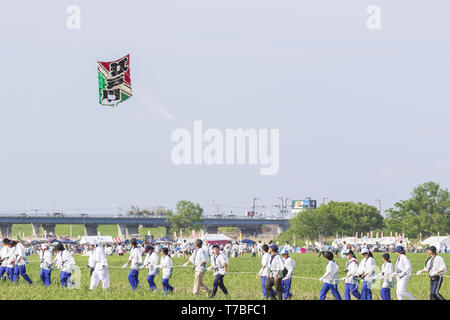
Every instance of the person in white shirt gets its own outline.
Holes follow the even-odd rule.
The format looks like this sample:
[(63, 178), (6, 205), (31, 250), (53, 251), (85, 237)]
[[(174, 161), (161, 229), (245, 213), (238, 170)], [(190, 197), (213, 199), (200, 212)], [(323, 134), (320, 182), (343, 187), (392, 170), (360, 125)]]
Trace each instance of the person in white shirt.
[(262, 257), (262, 247), (263, 245), (260, 240), (257, 245), (257, 249), (258, 257)]
[(89, 246), (89, 256), (88, 263), (87, 267), (90, 269), (90, 273), (91, 279), (94, 269), (94, 255), (95, 247), (94, 242), (91, 242)]
[(444, 259), (440, 256), (436, 254), (437, 250), (435, 246), (431, 246), (425, 249), (430, 257), (428, 259), (425, 264), (425, 268), (417, 272), (417, 276), (424, 272), (428, 272), (430, 279), (430, 300), (445, 300), (439, 292), (443, 279), (443, 275), (447, 272), (447, 268)]
[(188, 254), (189, 244), (185, 241), (187, 240), (184, 240), (181, 246), (182, 257), (186, 257)]
[(53, 258), (52, 251), (48, 249), (48, 245), (46, 244), (42, 244), (40, 254), (39, 252), (40, 260), (41, 264), (40, 265), (41, 270), (40, 271), (40, 277), (43, 283), (46, 287), (49, 287), (51, 283), (52, 259)]
[(296, 265), (294, 260), (293, 259), (289, 257), (289, 251), (285, 248), (281, 253), (283, 260), (284, 267), (283, 271), (285, 271), (285, 274), (281, 275), (283, 276), (282, 281), (282, 286), (283, 298), (286, 300), (291, 299), (292, 295), (291, 290), (291, 286), (293, 274)]
[(123, 246), (119, 244), (116, 249), (116, 251), (119, 256), (123, 256), (124, 252), (124, 250)]
[(146, 249), (147, 254), (143, 264), (140, 269), (147, 268), (149, 272), (147, 279), (149, 286), (149, 290), (153, 291), (157, 289), (154, 279), (157, 273), (158, 267), (158, 259), (159, 261), (158, 255), (154, 250), (153, 246), (149, 245)]
[[(280, 276), (281, 271), (285, 268), (281, 257), (278, 253), (278, 246), (274, 244), (269, 246), (269, 251), (270, 255), (267, 267), (269, 271), (266, 282), (265, 287), (268, 297), (272, 300), (282, 300), (283, 296), (282, 287)], [(272, 289), (273, 286), (275, 286), (275, 290), (276, 296)]]
[(1, 278), (6, 281), (5, 274), (7, 274), (7, 268), (9, 253), (9, 249), (8, 244), (10, 240), (8, 238), (4, 238), (2, 242), (3, 244), (2, 248), (0, 251), (0, 278)]
[(382, 255), (384, 262), (382, 266), (381, 271), (377, 276), (376, 278), (383, 279), (382, 287), (380, 293), (382, 300), (391, 300), (391, 295), (390, 291), (394, 286), (395, 281), (394, 276), (394, 271), (393, 266), (390, 260), (390, 254), (386, 253)]
[(363, 280), (363, 284), (361, 288), (361, 300), (372, 300), (372, 294), (371, 287), (374, 280), (375, 274), (376, 263), (371, 252), (367, 248), (363, 248), (361, 251), (363, 258), (360, 263), (357, 272), (359, 278)]
[(220, 252), (220, 249), (218, 245), (213, 245), (213, 253), (211, 256), (211, 265), (208, 270), (214, 269), (213, 275), (216, 277), (213, 283), (213, 288), (209, 297), (211, 300), (215, 296), (219, 287), (226, 296), (228, 296), (228, 292), (223, 282), (224, 277), (229, 264), (228, 258), (224, 254)]
[(164, 293), (173, 292), (174, 288), (169, 284), (169, 281), (172, 276), (173, 270), (173, 262), (169, 254), (169, 249), (165, 247), (161, 249), (162, 255), (161, 261), (159, 267), (161, 269), (162, 277), (162, 284), (164, 292)]
[(142, 264), (142, 253), (140, 247), (138, 247), (137, 239), (133, 237), (130, 241), (130, 243), (132, 247), (130, 251), (130, 253), (128, 261), (124, 264), (122, 268), (127, 268), (128, 264), (131, 263), (131, 268), (130, 272), (128, 276), (129, 283), (133, 291), (136, 289), (139, 283), (139, 271), (140, 267)]
[(358, 267), (358, 263), (352, 250), (345, 250), (347, 259), (346, 266), (346, 276), (342, 279), (345, 283), (345, 287), (344, 296), (345, 300), (351, 300), (351, 295), (353, 295), (356, 299), (361, 300), (361, 295), (358, 290), (359, 279), (357, 275)]
[[(267, 281), (267, 277), (269, 273), (269, 268), (268, 266), (270, 258), (269, 250), (269, 246), (265, 244), (261, 247), (262, 253), (262, 257), (261, 264), (262, 266), (260, 270), (256, 276), (257, 278), (261, 278), (261, 282), (262, 292), (264, 296), (264, 299), (268, 299), (269, 297), (265, 287)], [(275, 297), (276, 293), (272, 288), (272, 292)]]
[(243, 257), (244, 255), (245, 249), (246, 251), (247, 245), (244, 243), (240, 243), (239, 246), (239, 257)]
[(102, 284), (102, 289), (106, 289), (109, 288), (110, 281), (107, 258), (106, 254), (103, 248), (96, 242), (92, 243), (94, 249), (92, 253), (93, 258), (91, 262), (93, 265), (93, 270), (90, 283), (90, 290), (94, 290), (98, 285), (101, 280)]
[(398, 256), (395, 266), (394, 270), (397, 277), (397, 287), (396, 292), (398, 300), (402, 300), (405, 298), (412, 300), (416, 300), (410, 293), (406, 291), (407, 284), (411, 275), (411, 264), (409, 260), (406, 256), (403, 246), (396, 246), (395, 251)]
[(16, 242), (13, 240), (9, 240), (8, 243), (8, 256), (6, 260), (6, 273), (8, 277), (8, 279), (12, 282), (14, 281), (14, 277), (15, 259), (15, 254), (16, 246), (15, 248)]
[(324, 253), (324, 257), (328, 260), (328, 265), (327, 263), (325, 274), (318, 280), (324, 283), (320, 292), (320, 300), (325, 300), (328, 292), (330, 289), (336, 301), (337, 300), (342, 300), (338, 288), (339, 278), (338, 274), (339, 270), (339, 266), (333, 261), (334, 256), (332, 252), (328, 251)]
[(257, 249), (256, 243), (255, 245), (254, 243), (251, 247), (252, 258), (255, 258), (256, 257)]
[(69, 251), (64, 248), (63, 244), (59, 243), (55, 246), (56, 258), (52, 261), (52, 265), (55, 264), (61, 270), (60, 275), (60, 282), (63, 287), (70, 287), (74, 285), (70, 278), (73, 271), (75, 265), (75, 261)]
[(228, 259), (230, 257), (231, 251), (231, 244), (229, 243), (227, 243), (224, 248), (224, 252)]
[(19, 275), (23, 277), (23, 278), (28, 284), (32, 284), (33, 281), (30, 279), (26, 272), (26, 266), (25, 268), (26, 263), (25, 258), (25, 248), (21, 240), (17, 241), (15, 241), (15, 246), (14, 244), (15, 249), (14, 254), (14, 267), (13, 282), (14, 282), (18, 281), (19, 277)]
[(209, 295), (211, 291), (207, 286), (203, 284), (203, 278), (206, 271), (207, 270), (206, 265), (209, 259), (208, 253), (201, 247), (203, 243), (201, 239), (197, 239), (195, 242), (195, 249), (193, 253), (190, 257), (188, 261), (182, 266), (186, 267), (191, 262), (194, 266), (195, 276), (193, 290), (193, 295), (199, 295), (200, 289), (205, 292)]

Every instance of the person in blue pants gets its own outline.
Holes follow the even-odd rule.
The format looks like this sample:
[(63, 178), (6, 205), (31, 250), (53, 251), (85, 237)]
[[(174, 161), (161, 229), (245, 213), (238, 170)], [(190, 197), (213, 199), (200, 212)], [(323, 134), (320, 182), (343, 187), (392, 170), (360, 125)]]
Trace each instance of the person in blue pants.
[(14, 282), (15, 278), (15, 252), (16, 248), (15, 247), (17, 243), (17, 242), (13, 240), (9, 240), (8, 245), (8, 255), (6, 268), (6, 272), (7, 276), (10, 281), (10, 282)]
[(347, 250), (345, 255), (347, 259), (346, 266), (346, 272), (347, 272), (346, 276), (342, 279), (345, 283), (345, 287), (344, 296), (345, 300), (351, 300), (351, 295), (353, 295), (356, 299), (361, 300), (361, 295), (358, 291), (358, 287), (359, 279), (357, 276), (358, 264), (353, 252), (350, 248), (349, 250)]
[(26, 271), (25, 252), (25, 248), (21, 240), (20, 242), (15, 242), (15, 264), (14, 271), (13, 282), (17, 282), (19, 278), (19, 274), (28, 284), (32, 284), (33, 282), (29, 277)]
[(7, 266), (9, 254), (9, 249), (8, 244), (10, 240), (8, 238), (4, 238), (2, 242), (3, 242), (3, 246), (1, 250), (0, 251), (0, 278), (4, 280), (5, 281), (6, 280), (7, 272)]
[(325, 273), (318, 281), (324, 282), (320, 292), (320, 300), (325, 300), (327, 294), (331, 289), (332, 294), (336, 300), (342, 300), (338, 288), (339, 278), (338, 274), (339, 270), (339, 267), (333, 259), (334, 257), (333, 253), (329, 251), (324, 253), (324, 257), (328, 260), (328, 262)]
[(154, 247), (150, 245), (149, 244), (146, 248), (145, 252), (147, 252), (147, 255), (141, 268), (148, 268), (149, 272), (149, 274), (147, 278), (147, 281), (149, 285), (149, 289), (152, 291), (158, 290), (154, 281), (157, 272), (158, 264), (158, 254), (154, 251)]
[(139, 271), (140, 267), (142, 264), (142, 253), (139, 247), (138, 248), (137, 240), (136, 238), (132, 238), (129, 243), (133, 246), (132, 247), (128, 261), (123, 265), (123, 268), (126, 268), (131, 261), (131, 270), (128, 276), (129, 283), (133, 291), (138, 287), (139, 281)]
[[(264, 244), (261, 249), (262, 253), (262, 267), (259, 272), (256, 276), (257, 278), (261, 278), (261, 282), (262, 292), (265, 300), (266, 298), (266, 301), (269, 297), (265, 287), (267, 279), (267, 274), (268, 276), (269, 270), (268, 266), (270, 259), (270, 254), (268, 253), (269, 249), (268, 245)], [(276, 296), (276, 293), (274, 289), (272, 289), (273, 296)]]
[(383, 279), (382, 287), (380, 292), (382, 300), (391, 300), (391, 288), (395, 288), (394, 287), (395, 278), (393, 265), (390, 260), (390, 254), (386, 253), (382, 255), (384, 262), (382, 266), (381, 271), (377, 277)]
[(73, 268), (75, 264), (75, 261), (71, 254), (65, 249), (62, 243), (58, 243), (55, 247), (56, 256), (52, 264), (56, 262), (57, 266), (61, 269), (60, 276), (60, 281), (62, 286), (65, 287), (71, 286), (74, 284), (70, 278), (72, 273)]
[(160, 266), (162, 277), (162, 284), (164, 292), (165, 293), (171, 293), (175, 290), (174, 289), (169, 283), (170, 278), (172, 277), (173, 267), (173, 262), (169, 254), (168, 250), (165, 246), (162, 250), (162, 256), (160, 264)]
[(295, 267), (295, 261), (291, 258), (289, 256), (289, 252), (286, 248), (281, 251), (281, 257), (282, 255), (284, 267), (287, 272), (282, 279), (282, 287), (283, 297), (285, 300), (293, 298), (292, 297), (292, 293), (289, 291), (291, 290), (292, 278)]
[(363, 258), (361, 261), (357, 271), (359, 278), (363, 279), (363, 284), (361, 288), (361, 300), (372, 300), (372, 294), (371, 287), (375, 274), (376, 263), (371, 252), (367, 248), (363, 248), (361, 251)]
[(48, 248), (47, 244), (43, 244), (41, 248), (40, 257), (41, 264), (40, 277), (43, 283), (46, 287), (49, 287), (51, 283), (51, 273), (52, 255), (51, 251)]

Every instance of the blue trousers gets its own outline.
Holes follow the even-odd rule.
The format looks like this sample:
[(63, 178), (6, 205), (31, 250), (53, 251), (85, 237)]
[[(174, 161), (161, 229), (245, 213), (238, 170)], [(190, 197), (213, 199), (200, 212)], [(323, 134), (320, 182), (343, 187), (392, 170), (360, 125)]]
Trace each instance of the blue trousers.
[(44, 285), (47, 287), (50, 285), (51, 281), (51, 271), (42, 268), (40, 272), (40, 277)]
[[(261, 280), (262, 291), (265, 299), (268, 299), (269, 297), (268, 293), (267, 292), (265, 287), (267, 279), (267, 276), (263, 276), (262, 275)], [(276, 296), (276, 294), (275, 290), (272, 289), (273, 295), (274, 296)]]
[(372, 300), (372, 294), (371, 289), (369, 289), (367, 281), (364, 281), (362, 286), (361, 289), (361, 300)]
[(71, 274), (72, 273), (68, 273), (61, 271), (60, 274), (60, 278), (61, 284), (63, 287), (67, 287), (68, 283), (68, 281), (72, 281), (70, 280)]
[(356, 299), (361, 300), (361, 295), (358, 291), (358, 288), (356, 284), (354, 284), (346, 283), (345, 286), (345, 293), (344, 291), (345, 300), (351, 300), (351, 295), (353, 295)]
[(381, 292), (380, 292), (382, 300), (391, 300), (391, 295), (390, 290), (391, 292), (390, 288), (381, 288)]
[(130, 285), (133, 291), (136, 289), (139, 283), (139, 269), (131, 269), (130, 274), (129, 272), (128, 278)]
[(30, 284), (32, 283), (32, 281), (27, 274), (26, 271), (25, 265), (17, 266), (17, 264), (14, 268), (13, 280), (12, 281), (14, 282), (18, 280), (20, 274), (20, 276), (22, 276), (25, 281)]
[(287, 280), (282, 280), (282, 287), (283, 297), (285, 300), (291, 297), (292, 295), (290, 291), (291, 287), (291, 279), (285, 279)]
[(11, 268), (9, 267), (6, 268), (6, 273), (8, 277), (8, 278), (12, 283), (14, 279), (14, 267)]
[(4, 276), (5, 273), (7, 273), (7, 268), (2, 266), (1, 268), (0, 266), (0, 278)]
[(333, 297), (334, 295), (335, 300), (342, 300), (341, 297), (341, 296), (337, 288), (339, 286), (327, 283), (324, 283), (320, 292), (320, 300), (324, 300), (326, 299), (326, 295), (329, 290), (331, 290)]
[(154, 281), (155, 275), (148, 275), (147, 280), (149, 284), (149, 289), (153, 291), (157, 289), (156, 285)]
[(168, 291), (172, 292), (174, 289), (169, 283), (169, 279), (167, 279), (163, 278), (162, 280), (162, 284), (164, 292), (165, 293), (169, 292)]

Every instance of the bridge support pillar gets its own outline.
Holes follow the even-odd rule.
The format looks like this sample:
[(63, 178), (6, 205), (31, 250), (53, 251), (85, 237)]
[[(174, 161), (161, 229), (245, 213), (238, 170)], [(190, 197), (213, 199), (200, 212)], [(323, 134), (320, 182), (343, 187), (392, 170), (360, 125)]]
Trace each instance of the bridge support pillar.
[(31, 224), (32, 226), (32, 235), (36, 237), (40, 236), (40, 229), (41, 225), (37, 223), (33, 223)]
[(165, 226), (165, 228), (166, 236), (170, 236), (170, 229), (172, 229), (168, 226)]
[(204, 233), (207, 234), (217, 234), (218, 232), (218, 227), (216, 226), (205, 226), (203, 229)]
[(254, 226), (250, 227), (240, 228), (240, 232), (241, 232), (243, 236), (247, 236), (254, 237), (258, 235), (262, 231), (262, 227), (260, 226)]
[(47, 236), (51, 236), (49, 235), (55, 236), (55, 224), (43, 224), (42, 227), (43, 227), (44, 235)]
[(130, 238), (132, 235), (137, 234), (138, 234), (139, 225), (137, 224), (127, 225), (129, 224), (118, 224), (118, 237), (123, 238), (121, 239)]
[(97, 227), (99, 226), (96, 224), (85, 224), (84, 226), (85, 236), (97, 236), (98, 234)]
[(12, 224), (1, 224), (0, 227), (0, 233), (3, 238), (7, 237), (10, 238), (12, 237)]

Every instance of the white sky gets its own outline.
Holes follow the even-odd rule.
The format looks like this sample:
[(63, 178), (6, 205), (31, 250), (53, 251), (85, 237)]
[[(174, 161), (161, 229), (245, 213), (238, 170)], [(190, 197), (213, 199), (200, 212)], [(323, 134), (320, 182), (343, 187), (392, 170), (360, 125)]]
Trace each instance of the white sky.
[[(4, 2), (0, 7), (0, 57), (2, 62), (0, 132), (0, 210), (98, 208), (162, 205), (172, 207), (182, 198), (199, 202), (208, 209), (213, 202), (249, 208), (255, 195), (268, 207), (279, 203), (278, 197), (304, 198), (361, 201), (376, 205), (375, 199), (381, 199), (384, 210), (396, 201), (407, 198), (415, 185), (432, 180), (448, 188), (450, 180), (450, 107), (450, 39), (449, 1), (397, 0), (346, 0), (334, 1), (262, 0), (80, 1), (17, 1)], [(207, 128), (280, 129), (280, 174), (273, 176), (259, 176), (259, 166), (176, 166), (170, 161), (171, 132), (180, 126), (158, 113), (135, 96), (117, 108), (99, 107), (96, 62), (115, 60), (127, 54), (131, 54), (131, 82), (144, 96), (151, 97), (184, 123), (192, 125), (194, 120), (201, 120)], [(366, 8), (373, 3), (381, 7), (381, 31), (368, 31)], [(66, 9), (71, 3), (81, 7), (81, 30), (68, 30)]]

